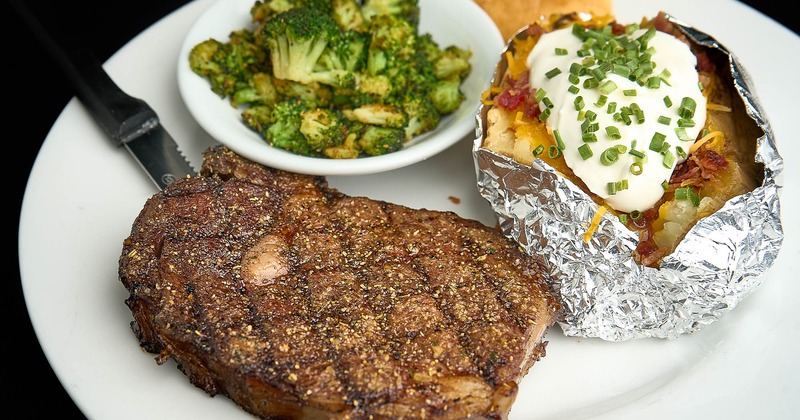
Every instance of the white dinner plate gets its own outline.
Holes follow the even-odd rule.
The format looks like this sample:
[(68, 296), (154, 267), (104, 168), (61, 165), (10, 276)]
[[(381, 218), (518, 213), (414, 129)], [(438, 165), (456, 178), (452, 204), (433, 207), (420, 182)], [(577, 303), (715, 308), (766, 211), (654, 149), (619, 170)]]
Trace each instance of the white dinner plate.
[[(483, 91), (488, 87), (494, 68), (491, 63), (496, 62), (504, 47), (504, 40), (489, 16), (476, 4), (467, 0), (420, 0), (420, 14), (419, 33), (431, 35), (441, 48), (453, 45), (472, 51), (472, 70), (460, 87), (466, 99), (456, 111), (443, 117), (436, 128), (410, 140), (398, 151), (379, 156), (363, 157), (356, 159), (331, 159), (302, 156), (268, 145), (262, 136), (243, 124), (240, 109), (232, 107), (228, 99), (223, 99), (213, 92), (207, 79), (196, 74), (190, 69), (188, 57), (194, 46), (210, 38), (225, 42), (233, 29), (253, 28), (250, 12), (254, 0), (218, 0), (205, 10), (190, 28), (184, 39), (176, 61), (179, 91), (190, 112), (207, 133), (241, 155), (257, 162), (280, 169), (314, 175), (362, 175), (396, 169), (422, 161), (446, 149), (474, 130), (475, 118)], [(460, 10), (460, 15), (451, 13), (454, 8)]]
[[(697, 333), (672, 340), (642, 339), (618, 343), (564, 336), (557, 326), (549, 331), (547, 353), (523, 379), (511, 419), (642, 419), (680, 418), (789, 419), (800, 413), (800, 307), (799, 303), (800, 224), (794, 217), (800, 213), (800, 168), (793, 159), (800, 151), (796, 136), (797, 105), (800, 89), (788, 72), (795, 67), (800, 37), (745, 5), (731, 0), (616, 0), (614, 11), (621, 23), (655, 15), (659, 8), (711, 35), (735, 53), (751, 75), (785, 161), (784, 188), (781, 195), (785, 237), (783, 248), (760, 288), (724, 317)], [(194, 387), (172, 362), (157, 366), (153, 355), (142, 351), (130, 328), (131, 314), (124, 303), (127, 293), (116, 274), (122, 242), (146, 199), (155, 193), (155, 188), (131, 157), (108, 141), (79, 102), (72, 100), (57, 120), (41, 148), (28, 181), (19, 224), (19, 253), (23, 290), (33, 325), (47, 358), (63, 385), (85, 415), (93, 419), (245, 419), (252, 418), (223, 396), (212, 398)], [(187, 30), (213, 0), (200, 0), (182, 7), (137, 36), (106, 63), (106, 69), (125, 91), (150, 103), (196, 167), (200, 165), (201, 151), (215, 142), (192, 118), (178, 93), (174, 63)], [(373, 175), (328, 177), (331, 185), (348, 194), (386, 200), (413, 207), (452, 211), (494, 226), (494, 215), (476, 188), (470, 135), (440, 154), (409, 167)]]

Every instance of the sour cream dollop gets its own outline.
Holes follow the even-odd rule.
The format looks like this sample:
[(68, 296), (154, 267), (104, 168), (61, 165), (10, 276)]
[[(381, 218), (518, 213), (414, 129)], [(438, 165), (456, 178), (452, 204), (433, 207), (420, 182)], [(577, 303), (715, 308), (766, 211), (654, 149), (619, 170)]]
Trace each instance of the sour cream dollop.
[[(566, 163), (591, 191), (604, 199), (608, 205), (621, 212), (643, 211), (652, 207), (664, 194), (664, 182), (669, 180), (676, 165), (684, 161), (687, 153), (705, 124), (706, 101), (699, 84), (696, 58), (687, 45), (673, 36), (659, 31), (638, 29), (626, 35), (614, 36), (606, 31), (589, 31), (590, 36), (577, 36), (571, 27), (544, 33), (527, 58), (531, 87), (537, 89), (540, 109), (549, 114), (544, 122), (563, 143), (562, 153)], [(611, 54), (598, 52), (603, 45)]]

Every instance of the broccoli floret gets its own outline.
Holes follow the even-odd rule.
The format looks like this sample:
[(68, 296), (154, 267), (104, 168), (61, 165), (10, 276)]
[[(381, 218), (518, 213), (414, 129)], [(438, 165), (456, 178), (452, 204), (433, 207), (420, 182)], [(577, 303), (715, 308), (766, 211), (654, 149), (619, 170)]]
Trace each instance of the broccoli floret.
[(252, 106), (242, 111), (241, 116), (243, 121), (246, 126), (257, 132), (260, 136), (265, 137), (266, 135), (265, 131), (272, 123), (272, 106), (264, 105), (259, 105), (255, 106)]
[(367, 124), (395, 128), (403, 128), (407, 125), (408, 118), (402, 110), (394, 106), (386, 104), (380, 104), (375, 103), (371, 104), (366, 104), (352, 110), (353, 116), (360, 122)]
[(409, 119), (405, 128), (406, 136), (406, 140), (434, 129), (439, 124), (441, 117), (438, 111), (430, 98), (426, 95), (409, 95), (402, 104), (402, 109)]
[(301, 99), (292, 98), (276, 103), (272, 110), (270, 118), (271, 123), (264, 131), (264, 136), (267, 142), (272, 146), (286, 150), (296, 154), (309, 156), (314, 155), (314, 151), (310, 149), (306, 140), (300, 130), (302, 120), (301, 113), (307, 109), (305, 104)]
[(264, 68), (267, 62), (265, 53), (254, 45), (252, 33), (246, 30), (232, 31), (229, 42), (223, 42), (213, 39), (209, 39), (195, 45), (190, 52), (189, 58), (190, 68), (196, 73), (209, 79), (211, 85), (211, 89), (221, 97), (233, 95), (236, 90), (247, 87), (247, 81), (252, 73)]
[(260, 28), (261, 37), (269, 49), (273, 72), (276, 78), (296, 81), (302, 83), (308, 83), (317, 82), (332, 85), (339, 85), (343, 76), (348, 75), (347, 71), (323, 69), (321, 72), (317, 62), (326, 50), (329, 43), (338, 40), (342, 31), (330, 15), (318, 10), (308, 7), (298, 7), (276, 15), (264, 22)]
[(231, 104), (235, 107), (242, 105), (270, 105), (275, 103), (279, 98), (279, 93), (273, 81), (273, 77), (267, 73), (260, 72), (254, 74), (247, 82), (247, 86), (234, 92), (231, 98)]
[(310, 149), (317, 153), (322, 153), (325, 149), (341, 145), (343, 142), (348, 129), (347, 123), (343, 116), (337, 111), (326, 108), (313, 108), (315, 109), (306, 110), (301, 113), (301, 120), (300, 131), (305, 138)]
[(214, 39), (209, 39), (194, 46), (190, 52), (189, 60), (191, 69), (197, 74), (208, 78), (211, 85), (211, 90), (218, 95), (223, 98), (233, 93), (237, 81), (235, 75), (228, 72), (224, 64), (224, 59), (227, 49), (227, 45)]
[(311, 107), (326, 107), (330, 106), (332, 99), (332, 87), (315, 82), (306, 84), (289, 80), (274, 79), (274, 85), (279, 95), (284, 98), (297, 98), (301, 99)]
[(384, 127), (366, 124), (358, 140), (358, 147), (366, 154), (372, 156), (384, 155), (401, 149), (405, 140), (405, 131), (401, 128)]
[(427, 33), (418, 35), (416, 42), (417, 50), (428, 62), (435, 63), (441, 55), (442, 51), (440, 47), (436, 41), (435, 41), (430, 33)]
[(251, 8), (250, 12), (253, 22), (262, 23), (273, 16), (297, 7), (310, 7), (328, 13), (332, 13), (332, 7), (331, 0), (257, 0)]
[(370, 49), (374, 50), (377, 49), (383, 51), (389, 60), (395, 57), (406, 58), (412, 56), (416, 50), (416, 44), (417, 33), (416, 29), (407, 22), (393, 15), (380, 15), (373, 18), (369, 23), (369, 32), (371, 36)]
[(461, 103), (465, 100), (465, 96), (460, 89), (461, 81), (457, 78), (452, 78), (434, 82), (428, 95), (439, 113), (443, 115), (450, 114), (457, 110)]
[[(347, 82), (347, 72), (354, 76), (365, 67), (369, 42), (369, 35), (365, 33), (352, 30), (345, 30), (340, 32), (330, 40), (325, 50), (318, 60), (316, 70), (322, 72), (334, 70), (339, 71), (346, 71), (340, 75), (342, 82), (336, 84), (339, 86), (348, 86)], [(350, 85), (355, 82), (352, 79)]]
[(357, 145), (358, 133), (349, 133), (342, 145), (327, 148), (323, 151), (323, 155), (328, 158), (335, 159), (353, 159), (358, 158), (361, 152)]
[(398, 16), (416, 28), (419, 23), (420, 13), (419, 0), (368, 0), (362, 4), (362, 13), (367, 20), (372, 20), (375, 16), (389, 15)]
[(365, 19), (362, 13), (360, 3), (356, 0), (332, 0), (332, 15), (334, 19), (341, 28), (347, 30), (356, 30), (361, 32), (365, 31)]
[(347, 88), (333, 88), (334, 92), (332, 106), (338, 109), (352, 109), (367, 104), (382, 103), (392, 92), (393, 87), (389, 78), (383, 75), (371, 76), (364, 73), (355, 73), (355, 86)]
[(471, 65), (469, 61), (472, 55), (471, 51), (454, 46), (447, 46), (434, 62), (435, 75), (437, 79), (447, 79), (452, 77), (456, 77), (462, 80), (467, 77), (471, 70)]

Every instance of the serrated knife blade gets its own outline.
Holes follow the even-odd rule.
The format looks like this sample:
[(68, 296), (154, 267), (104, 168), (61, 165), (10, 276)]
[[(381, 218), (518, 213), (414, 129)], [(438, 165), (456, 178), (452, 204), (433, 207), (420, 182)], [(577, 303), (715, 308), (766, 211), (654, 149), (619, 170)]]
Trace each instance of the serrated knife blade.
[(46, 2), (34, 12), (30, 7), (39, 3), (20, 0), (11, 0), (11, 4), (30, 27), (46, 49), (61, 68), (76, 90), (76, 96), (111, 140), (117, 145), (127, 149), (160, 190), (176, 179), (196, 174), (195, 170), (180, 151), (177, 144), (161, 123), (157, 114), (145, 101), (128, 95), (112, 80), (92, 53), (65, 25), (69, 12), (58, 2)]

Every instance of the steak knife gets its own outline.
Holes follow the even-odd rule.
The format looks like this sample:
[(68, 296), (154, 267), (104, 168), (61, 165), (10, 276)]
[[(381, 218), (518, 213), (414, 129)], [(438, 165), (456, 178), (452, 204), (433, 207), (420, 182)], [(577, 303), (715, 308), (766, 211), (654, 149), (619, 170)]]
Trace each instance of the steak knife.
[(28, 2), (24, 0), (10, 0), (11, 3), (66, 75), (76, 92), (76, 96), (83, 104), (101, 128), (116, 145), (126, 148), (160, 190), (176, 179), (197, 174), (164, 127), (155, 111), (145, 101), (128, 95), (113, 81), (93, 54), (63, 23), (68, 19), (65, 10), (58, 10), (59, 7), (68, 7), (69, 2), (43, 2), (35, 12), (29, 6), (39, 2)]

